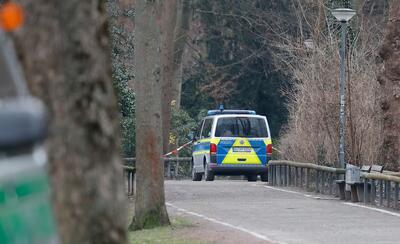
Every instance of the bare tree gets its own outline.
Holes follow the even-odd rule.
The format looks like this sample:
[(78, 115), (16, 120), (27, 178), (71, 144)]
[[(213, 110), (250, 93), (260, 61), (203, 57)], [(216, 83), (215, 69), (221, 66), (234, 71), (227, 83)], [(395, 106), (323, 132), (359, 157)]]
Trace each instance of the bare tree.
[(46, 144), (49, 152), (50, 174), (52, 182), (54, 208), (62, 243), (124, 243), (126, 239), (125, 198), (123, 191), (119, 142), (118, 112), (111, 79), (111, 68), (109, 44), (105, 9), (102, 1), (58, 0), (20, 0), (27, 12), (26, 25), (14, 36), (30, 87), (34, 94), (42, 98), (49, 107), (51, 121), (50, 136)]
[(182, 81), (183, 63), (183, 59), (184, 53), (186, 49), (186, 45), (188, 38), (191, 20), (192, 18), (191, 4), (192, 0), (177, 0), (177, 22), (175, 26), (174, 35), (174, 56), (173, 60), (174, 68), (174, 75), (172, 87), (172, 101), (175, 101), (175, 106), (178, 110), (180, 107)]
[(163, 146), (163, 152), (166, 153), (169, 149), (170, 126), (171, 114), (172, 88), (173, 81), (174, 75), (174, 39), (175, 37), (174, 32), (177, 21), (177, 13), (176, 9), (177, 5), (177, 0), (169, 0), (164, 3), (163, 10), (163, 20), (161, 24), (162, 38), (162, 49), (161, 53), (162, 61), (162, 75), (163, 79), (162, 88), (162, 124)]
[(160, 225), (165, 225), (169, 224), (169, 220), (165, 205), (164, 188), (164, 164), (162, 158), (163, 135), (162, 130), (162, 101), (163, 85), (165, 81), (163, 75), (165, 74), (163, 64), (164, 58), (161, 58), (163, 45), (162, 30), (165, 14), (164, 4), (169, 5), (165, 1), (157, 1), (136, 0), (135, 33), (135, 66), (136, 118), (136, 156), (137, 179), (135, 205), (135, 215), (131, 225), (131, 229), (136, 229), (149, 228)]
[(190, 7), (190, 0), (169, 0), (164, 3), (164, 14), (162, 26), (163, 35), (162, 39), (163, 46), (162, 50), (163, 66), (163, 105), (163, 152), (166, 153), (170, 148), (171, 109), (174, 105), (177, 109), (180, 105), (180, 97), (182, 82), (182, 59), (185, 47), (191, 14)]
[(393, 0), (391, 3), (389, 20), (387, 25), (385, 39), (380, 54), (384, 61), (384, 69), (378, 80), (382, 90), (382, 101), (381, 106), (384, 115), (383, 132), (384, 141), (383, 152), (384, 161), (393, 163), (398, 170), (400, 166), (400, 86), (399, 82), (400, 78), (400, 48), (399, 44), (400, 34), (400, 1)]
[[(281, 51), (277, 59), (283, 61), (283, 68), (288, 71), (294, 82), (292, 90), (286, 91), (289, 96), (289, 122), (281, 137), (280, 146), (282, 157), (293, 160), (333, 165), (338, 161), (338, 119), (339, 115), (338, 72), (339, 63), (338, 52), (338, 33), (333, 21), (328, 21), (331, 17), (325, 13), (324, 9), (314, 5), (300, 4), (295, 6), (299, 22), (299, 29), (303, 29), (303, 37), (299, 39), (285, 36), (281, 38), (277, 46)], [(371, 24), (362, 20), (352, 25), (352, 35), (349, 43), (349, 72), (347, 92), (346, 152), (346, 159), (350, 162), (357, 164), (370, 164), (379, 161), (381, 149), (381, 114), (378, 102), (379, 94), (377, 93), (378, 85), (375, 81), (380, 67), (375, 59), (382, 36), (380, 31), (382, 23)], [(312, 13), (316, 11), (326, 23), (321, 25), (321, 20), (307, 19), (307, 12)], [(313, 47), (308, 49), (303, 42), (310, 37), (314, 42)]]

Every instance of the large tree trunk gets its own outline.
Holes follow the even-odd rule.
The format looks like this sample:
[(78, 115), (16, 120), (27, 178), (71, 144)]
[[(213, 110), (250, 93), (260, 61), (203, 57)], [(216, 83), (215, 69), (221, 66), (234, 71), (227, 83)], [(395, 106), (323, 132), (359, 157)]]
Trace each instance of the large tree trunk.
[(393, 0), (390, 9), (390, 14), (388, 23), (384, 42), (380, 54), (384, 61), (384, 70), (382, 74), (379, 78), (379, 83), (381, 84), (382, 92), (382, 105), (381, 105), (384, 115), (384, 143), (383, 154), (384, 162), (393, 165), (398, 169), (400, 164), (400, 1), (396, 0)]
[(162, 37), (161, 42), (163, 43), (161, 52), (162, 56), (162, 75), (163, 79), (162, 96), (163, 103), (162, 104), (162, 124), (163, 146), (163, 153), (166, 153), (169, 149), (170, 126), (171, 122), (171, 112), (172, 90), (172, 83), (174, 76), (174, 65), (173, 61), (174, 53), (174, 30), (176, 23), (177, 17), (176, 6), (177, 8), (176, 1), (178, 0), (169, 0), (164, 2), (163, 7), (161, 27)]
[(180, 104), (180, 98), (182, 78), (182, 58), (187, 38), (187, 33), (189, 29), (189, 22), (191, 14), (190, 9), (190, 0), (170, 0), (165, 2), (164, 9), (163, 24), (162, 28), (163, 34), (163, 52), (163, 77), (164, 81), (163, 86), (163, 150), (164, 154), (171, 149), (171, 146), (176, 146), (173, 141), (170, 141), (171, 110), (173, 106), (179, 108)]
[(161, 30), (163, 19), (164, 8), (163, 3), (168, 2), (157, 0), (154, 1), (136, 0), (135, 33), (135, 66), (136, 118), (136, 169), (137, 174), (136, 181), (135, 216), (131, 225), (131, 229), (136, 229), (149, 228), (160, 225), (165, 225), (169, 224), (169, 220), (165, 205), (164, 188), (164, 164), (162, 158), (162, 114), (162, 91), (164, 79), (163, 76), (162, 52), (163, 44), (162, 46)]
[(49, 107), (51, 121), (50, 136), (47, 142), (53, 191), (54, 208), (58, 224), (58, 229), (63, 243), (122, 243), (126, 241), (125, 199), (123, 191), (121, 163), (118, 137), (119, 133), (117, 108), (111, 78), (111, 67), (106, 18), (103, 1), (57, 0), (20, 0), (27, 12), (26, 24), (16, 36), (16, 41), (30, 87), (34, 94), (42, 98)]
[(182, 61), (186, 45), (186, 43), (190, 26), (191, 14), (191, 0), (178, 0), (177, 7), (177, 23), (175, 27), (174, 52), (174, 60), (173, 58), (174, 66), (174, 75), (172, 83), (172, 89), (171, 100), (174, 101), (175, 106), (178, 110), (180, 108), (181, 96), (182, 83), (183, 67)]

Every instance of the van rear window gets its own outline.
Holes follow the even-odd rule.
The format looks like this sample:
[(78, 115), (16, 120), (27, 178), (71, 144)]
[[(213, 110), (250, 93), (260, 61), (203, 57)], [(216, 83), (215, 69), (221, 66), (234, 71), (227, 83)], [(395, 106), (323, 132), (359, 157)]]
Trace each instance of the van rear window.
[(250, 137), (255, 138), (264, 137), (268, 137), (268, 132), (265, 120), (261, 118), (247, 117), (226, 117), (218, 119), (217, 125), (215, 133), (215, 137)]

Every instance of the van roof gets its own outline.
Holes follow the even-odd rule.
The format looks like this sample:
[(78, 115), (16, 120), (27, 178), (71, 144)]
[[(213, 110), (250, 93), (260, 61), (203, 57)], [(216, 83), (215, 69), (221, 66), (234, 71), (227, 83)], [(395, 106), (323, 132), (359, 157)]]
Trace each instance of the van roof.
[(219, 118), (236, 117), (246, 117), (261, 118), (265, 118), (267, 117), (262, 115), (246, 114), (219, 114), (215, 115), (212, 115), (204, 117), (207, 118)]
[(226, 110), (220, 109), (222, 110), (210, 110), (207, 112), (207, 116), (220, 115), (256, 115), (256, 112), (253, 110)]

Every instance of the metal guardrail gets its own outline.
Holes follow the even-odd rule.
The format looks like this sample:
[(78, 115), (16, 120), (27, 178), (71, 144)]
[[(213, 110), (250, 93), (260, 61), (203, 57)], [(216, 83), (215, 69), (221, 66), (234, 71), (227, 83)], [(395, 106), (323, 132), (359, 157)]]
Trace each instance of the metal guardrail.
[[(165, 171), (165, 179), (178, 179), (189, 178), (191, 175), (192, 166), (191, 161), (191, 157), (170, 157), (164, 158), (165, 168), (164, 173)], [(124, 172), (124, 179), (127, 179), (125, 184), (128, 196), (134, 195), (134, 188), (136, 168), (135, 169), (136, 158), (132, 157), (130, 158), (124, 158), (125, 163), (122, 167)]]
[[(303, 187), (309, 190), (313, 190), (317, 193), (339, 196), (339, 191), (337, 185), (346, 183), (339, 178), (345, 179), (340, 175), (345, 175), (345, 169), (324, 166), (308, 163), (303, 163), (280, 160), (269, 161), (269, 184), (273, 186), (288, 186)], [(400, 172), (384, 171), (381, 173), (361, 173), (361, 181), (352, 185), (357, 189), (351, 193), (356, 194), (355, 201), (360, 201), (371, 204), (390, 208), (399, 209), (399, 194)]]
[(400, 172), (396, 172), (384, 170), (383, 173), (383, 174), (395, 176), (400, 177)]
[(341, 175), (345, 175), (345, 169), (324, 166), (308, 163), (303, 163), (281, 160), (273, 160), (269, 162), (269, 181), (270, 185), (275, 186), (288, 186), (303, 187), (309, 190), (313, 190), (317, 193), (322, 193), (320, 194), (328, 193), (331, 195), (336, 193), (335, 181), (339, 179)]
[[(169, 179), (174, 178), (185, 178), (191, 176), (191, 169), (192, 165), (190, 164), (191, 162), (191, 157), (166, 157), (165, 159), (164, 157), (165, 167), (165, 177)], [(134, 157), (130, 157), (132, 158), (124, 158), (125, 164), (125, 166), (130, 166), (134, 167), (134, 166), (136, 162), (136, 158)], [(180, 164), (184, 162), (184, 165)], [(183, 166), (184, 168), (180, 167)]]
[(126, 179), (126, 184), (125, 184), (128, 196), (132, 196), (134, 193), (134, 188), (135, 174), (136, 170), (134, 166), (124, 165), (122, 166), (124, 175), (124, 179)]
[[(317, 193), (339, 196), (339, 191), (337, 185), (339, 179), (343, 179), (346, 172), (346, 169), (323, 166), (310, 163), (304, 163), (281, 160), (273, 160), (269, 162), (269, 169), (268, 173), (269, 179), (269, 184), (273, 186), (288, 186), (301, 187)], [(399, 196), (400, 172), (384, 171), (381, 173), (361, 173), (361, 182), (355, 184), (356, 191), (352, 193), (358, 196), (351, 199), (358, 199), (362, 202), (397, 209), (399, 209)], [(177, 158), (165, 158), (165, 177), (168, 179), (180, 179), (190, 177), (191, 173), (191, 157), (179, 157)], [(127, 195), (134, 195), (135, 167), (136, 158), (125, 158), (125, 164), (123, 168), (126, 181)]]
[(361, 177), (363, 181), (358, 184), (357, 187), (358, 199), (359, 199), (366, 204), (369, 203), (374, 205), (383, 206), (390, 208), (399, 209), (399, 191), (400, 177), (389, 175), (385, 172), (381, 173), (362, 173)]

